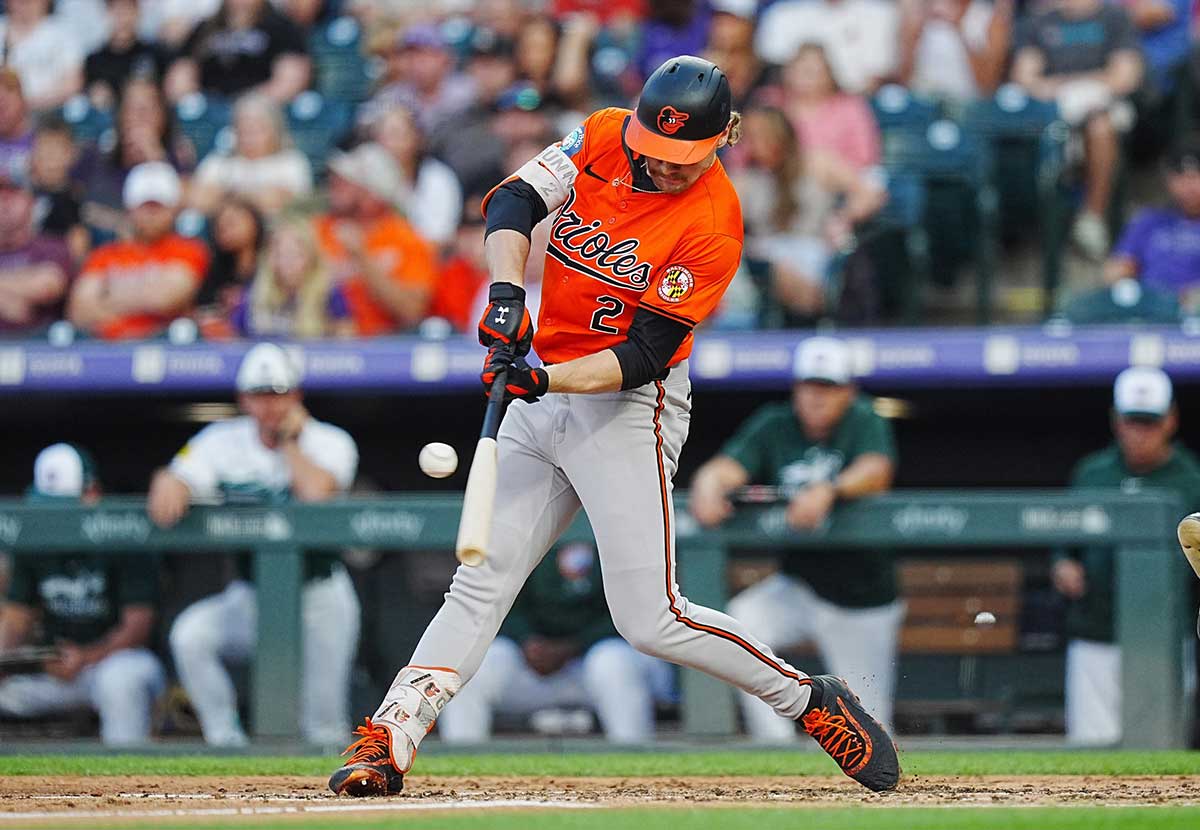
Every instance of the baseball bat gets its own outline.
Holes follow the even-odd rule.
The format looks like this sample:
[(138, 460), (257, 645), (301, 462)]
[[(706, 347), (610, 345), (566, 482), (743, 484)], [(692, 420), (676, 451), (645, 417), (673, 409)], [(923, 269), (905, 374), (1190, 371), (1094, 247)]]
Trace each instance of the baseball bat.
[(1185, 517), (1180, 521), (1177, 531), (1178, 538), (1186, 558), (1198, 577), (1200, 577), (1200, 513), (1194, 513)]
[(484, 415), (481, 433), (473, 458), (465, 490), (455, 552), (458, 562), (471, 567), (479, 567), (486, 560), (497, 482), (497, 435), (503, 413), (507, 370), (498, 371), (490, 392)]

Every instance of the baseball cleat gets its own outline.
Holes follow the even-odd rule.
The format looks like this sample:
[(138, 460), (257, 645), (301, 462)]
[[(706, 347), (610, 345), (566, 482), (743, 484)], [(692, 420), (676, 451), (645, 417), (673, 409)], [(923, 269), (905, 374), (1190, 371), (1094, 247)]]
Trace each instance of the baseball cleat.
[(1186, 557), (1198, 576), (1200, 576), (1200, 513), (1193, 513), (1180, 520), (1177, 530), (1177, 536)]
[(333, 773), (329, 780), (329, 787), (335, 794), (359, 797), (392, 795), (400, 793), (403, 788), (403, 774), (394, 766), (391, 750), (391, 734), (386, 728), (374, 725), (369, 716), (354, 732), (361, 737), (349, 745), (342, 755), (353, 753), (346, 764)]
[(864, 709), (856, 696), (841, 678), (828, 675), (812, 676), (812, 696), (809, 708), (799, 719), (804, 729), (839, 766), (845, 774), (872, 791), (883, 792), (895, 790), (901, 773), (895, 745), (887, 730)]

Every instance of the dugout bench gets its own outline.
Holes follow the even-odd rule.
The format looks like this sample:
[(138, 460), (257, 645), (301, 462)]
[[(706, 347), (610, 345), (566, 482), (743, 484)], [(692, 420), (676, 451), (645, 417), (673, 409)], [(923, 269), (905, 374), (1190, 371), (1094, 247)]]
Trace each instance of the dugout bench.
[[(702, 531), (685, 511), (685, 496), (677, 495), (676, 521), (681, 589), (693, 602), (724, 608), (728, 551), (735, 548), (768, 551), (878, 546), (899, 550), (1048, 547), (1083, 544), (1110, 544), (1117, 549), (1117, 633), (1124, 650), (1123, 682), (1124, 706), (1125, 746), (1143, 748), (1183, 747), (1189, 707), (1183, 696), (1181, 643), (1192, 634), (1186, 600), (1192, 576), (1174, 536), (1176, 521), (1188, 511), (1170, 494), (1152, 491), (1129, 495), (1118, 491), (1011, 491), (903, 491), (845, 506), (827, 529), (802, 535), (786, 528), (783, 506), (746, 506), (720, 530)], [(112, 497), (91, 508), (0, 499), (0, 549), (12, 551), (68, 551), (180, 553), (254, 551), (253, 573), (259, 597), (259, 642), (273, 643), (273, 649), (258, 649), (253, 668), (252, 711), (258, 737), (297, 738), (300, 666), (300, 598), (305, 548), (370, 547), (389, 550), (453, 550), (461, 500), (458, 496), (407, 494), (387, 498), (351, 499), (322, 504), (251, 507), (195, 507), (176, 528), (164, 532), (149, 522), (142, 499)], [(737, 723), (731, 687), (700, 673), (685, 670), (681, 680), (683, 725), (688, 734), (712, 738), (732, 734)], [(590, 539), (590, 528), (582, 514), (563, 539)]]

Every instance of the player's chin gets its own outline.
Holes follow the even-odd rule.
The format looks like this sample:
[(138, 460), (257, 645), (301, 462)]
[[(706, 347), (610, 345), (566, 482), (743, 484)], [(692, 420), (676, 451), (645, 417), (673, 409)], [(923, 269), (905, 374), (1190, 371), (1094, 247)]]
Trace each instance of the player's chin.
[(657, 177), (651, 177), (657, 188), (662, 192), (670, 194), (677, 194), (683, 192), (690, 186), (691, 182), (685, 179), (680, 179)]

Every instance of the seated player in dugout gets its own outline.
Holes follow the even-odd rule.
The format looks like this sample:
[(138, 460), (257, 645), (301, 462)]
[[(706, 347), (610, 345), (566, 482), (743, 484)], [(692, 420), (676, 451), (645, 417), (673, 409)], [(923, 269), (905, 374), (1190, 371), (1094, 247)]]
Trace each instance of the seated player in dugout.
[(482, 743), (491, 738), (493, 714), (524, 715), (550, 708), (587, 708), (596, 714), (608, 742), (619, 744), (643, 744), (653, 741), (655, 704), (673, 700), (673, 670), (669, 664), (637, 651), (618, 635), (605, 601), (599, 563), (592, 543), (581, 542), (561, 545), (546, 556), (527, 581), (474, 677), (438, 721), (438, 733), (444, 741), (461, 744)]
[[(150, 741), (152, 707), (165, 687), (165, 673), (157, 656), (149, 650), (159, 602), (159, 571), (155, 557), (143, 555), (27, 552), (13, 555), (10, 589), (0, 617), (0, 652), (40, 644), (54, 647), (56, 654), (45, 661), (41, 672), (0, 676), (0, 712), (8, 716), (28, 718), (90, 707), (99, 714), (101, 738), (106, 746), (136, 746)], [(29, 500), (89, 505), (100, 499), (101, 487), (90, 454), (72, 445), (61, 443), (42, 449), (35, 461)]]
[[(281, 346), (262, 342), (249, 350), (240, 364), (236, 380), (239, 406), (245, 415), (214, 422), (196, 434), (152, 480), (146, 508), (153, 522), (164, 529), (180, 522), (194, 499), (220, 499), (227, 503), (253, 504), (326, 501), (344, 493), (353, 483), (359, 454), (353, 438), (339, 427), (313, 418), (302, 403), (300, 369)], [(207, 744), (234, 748), (249, 743), (238, 714), (236, 690), (224, 662), (248, 662), (256, 652), (258, 604), (246, 557), (239, 557), (239, 574), (219, 593), (190, 604), (175, 620), (168, 635), (176, 670), (198, 717)], [(310, 744), (323, 745), (339, 742), (347, 729), (350, 674), (360, 632), (360, 604), (348, 573), (335, 552), (311, 551), (305, 558), (305, 580), (301, 602), (302, 658), (301, 712), (296, 713), (301, 733)]]
[[(705, 527), (717, 526), (734, 512), (732, 497), (743, 485), (774, 485), (787, 502), (786, 522), (798, 531), (822, 527), (842, 503), (890, 489), (897, 460), (891, 424), (874, 411), (870, 397), (858, 391), (853, 381), (850, 349), (841, 340), (815, 336), (800, 343), (794, 357), (792, 401), (764, 405), (745, 422), (717, 454), (696, 472), (690, 487), (690, 512)], [(864, 705), (885, 724), (891, 724), (898, 638), (905, 607), (897, 598), (892, 553), (882, 549), (852, 549), (833, 552), (797, 551), (782, 555), (778, 571), (738, 594), (729, 602), (729, 612), (773, 649), (788, 650), (810, 641), (816, 646), (827, 670), (844, 678), (858, 692)], [(757, 698), (742, 693), (740, 700), (747, 730), (756, 742), (783, 743), (796, 739), (795, 723), (779, 717)]]
[[(485, 254), (492, 283), (478, 336), (488, 351), (481, 377), (485, 391), (500, 382), (509, 405), (497, 434), (497, 487), (487, 558), (477, 567), (458, 567), (442, 607), (347, 752), (350, 758), (329, 778), (333, 792), (357, 796), (398, 794), (424, 737), (461, 688), (476, 674), (521, 586), (582, 508), (594, 531), (607, 602), (616, 631), (640, 652), (708, 673), (768, 702), (779, 715), (799, 722), (844, 773), (872, 791), (892, 790), (900, 779), (899, 759), (890, 736), (839, 677), (803, 673), (779, 657), (735, 619), (684, 598), (676, 583), (673, 480), (690, 421), (691, 393), (688, 366), (694, 328), (713, 313), (736, 271), (742, 253), (743, 223), (738, 197), (716, 153), (741, 135), (741, 115), (732, 111), (730, 84), (719, 67), (703, 59), (684, 55), (664, 61), (645, 82), (636, 110), (605, 108), (529, 161), (485, 198)], [(534, 226), (551, 218), (536, 338), (522, 283)], [(532, 344), (544, 365), (532, 366), (525, 360)]]
[[(1111, 547), (1091, 546), (1061, 551), (1056, 555), (1051, 573), (1054, 586), (1067, 600), (1066, 629), (1068, 638), (1065, 686), (1066, 727), (1068, 742), (1083, 745), (1117, 744), (1122, 738), (1121, 646), (1114, 642), (1115, 553)], [(1200, 505), (1200, 460), (1189, 450), (1175, 441), (1179, 420), (1170, 379), (1161, 369), (1150, 367), (1132, 367), (1123, 371), (1115, 380), (1111, 418), (1115, 443), (1083, 458), (1074, 468), (1070, 488), (1118, 488), (1131, 494), (1146, 488), (1159, 488), (1178, 492), (1182, 505)], [(1191, 584), (1193, 604), (1197, 598), (1196, 584)]]

